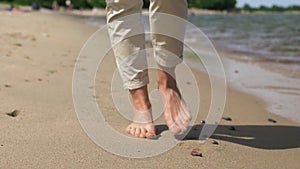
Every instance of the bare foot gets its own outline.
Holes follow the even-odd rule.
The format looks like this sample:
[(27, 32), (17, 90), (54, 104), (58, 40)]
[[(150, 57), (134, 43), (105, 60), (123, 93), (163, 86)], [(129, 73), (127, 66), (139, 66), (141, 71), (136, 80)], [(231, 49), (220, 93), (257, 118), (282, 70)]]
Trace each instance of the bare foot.
[(131, 135), (140, 138), (151, 138), (155, 136), (155, 127), (153, 123), (152, 117), (151, 106), (148, 96), (147, 85), (138, 89), (130, 90), (130, 93), (132, 97), (134, 109), (134, 115), (133, 122), (126, 128), (126, 132)]
[(134, 114), (133, 123), (132, 123), (126, 128), (126, 132), (136, 137), (143, 138), (151, 138), (155, 137), (155, 127), (152, 121), (151, 108), (149, 111), (145, 112), (134, 112)]
[(191, 119), (191, 114), (183, 100), (182, 101), (181, 95), (178, 88), (176, 84), (175, 75), (175, 67), (171, 68), (167, 68), (161, 67), (162, 68), (158, 70), (158, 87), (161, 93), (163, 102), (164, 104), (164, 113), (165, 121), (168, 126), (170, 131), (175, 134), (178, 134), (186, 131), (188, 126)]

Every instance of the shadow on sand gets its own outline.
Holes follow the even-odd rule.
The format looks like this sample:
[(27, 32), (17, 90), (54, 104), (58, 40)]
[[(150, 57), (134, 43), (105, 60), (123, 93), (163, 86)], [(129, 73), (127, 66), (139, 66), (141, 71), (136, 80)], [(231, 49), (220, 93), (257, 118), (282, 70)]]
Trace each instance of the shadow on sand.
[[(283, 149), (300, 148), (300, 127), (294, 126), (281, 126), (269, 125), (271, 126), (265, 125), (234, 125), (235, 131), (229, 129), (233, 127), (231, 126), (223, 125), (219, 125), (214, 133), (210, 138), (215, 139), (221, 140), (234, 143), (256, 148), (265, 149)], [(189, 132), (183, 140), (198, 140), (198, 138), (202, 129), (203, 125), (196, 125), (190, 128)], [(156, 128), (156, 132), (159, 136), (162, 132), (169, 129), (166, 125), (157, 125)]]

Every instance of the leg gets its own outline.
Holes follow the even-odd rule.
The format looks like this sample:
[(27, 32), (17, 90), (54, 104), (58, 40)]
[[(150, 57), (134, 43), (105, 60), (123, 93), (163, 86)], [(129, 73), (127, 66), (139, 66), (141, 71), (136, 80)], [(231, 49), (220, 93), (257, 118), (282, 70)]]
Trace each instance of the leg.
[[(148, 96), (147, 85), (149, 81), (147, 69), (147, 62), (145, 50), (145, 40), (144, 29), (141, 18), (142, 0), (107, 0), (107, 24), (111, 42), (119, 71), (123, 81), (124, 88), (129, 89), (129, 93), (131, 94), (133, 102), (134, 114), (133, 123), (128, 126), (126, 130), (131, 135), (144, 138), (145, 137), (149, 138), (155, 136), (155, 129), (152, 121), (151, 108), (150, 102)], [(129, 17), (124, 17), (124, 16), (132, 15)]]
[[(155, 58), (157, 62), (159, 67), (157, 79), (159, 89), (161, 93), (164, 104), (164, 110), (165, 120), (171, 132), (175, 134), (186, 131), (189, 123), (191, 119), (191, 115), (184, 102), (182, 98), (179, 90), (176, 83), (175, 71), (176, 65), (182, 61), (183, 47), (183, 43), (185, 28), (185, 24), (184, 20), (187, 15), (187, 4), (186, 0), (151, 0), (150, 8), (150, 12), (151, 28), (153, 32), (152, 41), (155, 52)], [(159, 15), (159, 13), (164, 13), (168, 14), (173, 15), (171, 18)]]

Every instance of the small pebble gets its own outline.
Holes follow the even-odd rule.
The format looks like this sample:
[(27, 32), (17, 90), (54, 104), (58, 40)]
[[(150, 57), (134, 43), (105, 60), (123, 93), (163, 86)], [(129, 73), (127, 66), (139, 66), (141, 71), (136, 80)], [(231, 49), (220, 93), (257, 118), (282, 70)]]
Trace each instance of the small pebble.
[(192, 150), (191, 153), (192, 156), (197, 156), (202, 157), (202, 153), (199, 152), (195, 150)]
[(230, 126), (229, 129), (230, 130), (235, 131), (236, 130), (234, 126)]
[(239, 73), (239, 71), (237, 70), (235, 70), (234, 73)]
[(15, 117), (19, 115), (20, 111), (19, 110), (15, 110), (9, 113), (6, 113), (8, 116)]
[(3, 144), (0, 145), (3, 146)]
[(43, 79), (42, 78), (38, 78), (38, 81), (43, 81)]
[(216, 140), (212, 140), (212, 144), (218, 145), (219, 144)]
[(227, 121), (231, 121), (233, 120), (229, 117), (223, 117), (221, 118)]
[(192, 83), (190, 82), (186, 82), (186, 84), (190, 85)]
[(268, 121), (273, 123), (277, 123), (277, 121), (270, 118), (269, 117)]
[(200, 121), (201, 124), (205, 124), (205, 121), (203, 120)]

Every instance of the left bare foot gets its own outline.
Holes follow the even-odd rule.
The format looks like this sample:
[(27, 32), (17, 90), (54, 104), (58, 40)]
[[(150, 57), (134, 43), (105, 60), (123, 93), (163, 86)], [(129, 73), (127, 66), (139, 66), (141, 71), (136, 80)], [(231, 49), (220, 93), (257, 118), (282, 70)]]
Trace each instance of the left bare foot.
[(131, 135), (140, 138), (153, 138), (155, 135), (155, 127), (153, 123), (152, 115), (151, 106), (148, 95), (147, 85), (143, 86), (143, 87), (135, 89), (129, 91), (132, 97), (133, 103), (134, 115), (133, 122), (126, 128), (126, 132)]
[(155, 137), (155, 127), (152, 120), (151, 109), (149, 111), (145, 112), (134, 112), (134, 116), (133, 121), (126, 129), (126, 132), (131, 135), (140, 138), (151, 138)]
[(165, 121), (169, 128), (172, 133), (177, 134), (181, 133), (186, 131), (189, 123), (191, 119), (191, 114), (186, 105), (182, 99), (178, 88), (176, 82), (175, 77), (171, 77), (176, 75), (175, 74), (175, 68), (162, 68), (158, 70), (158, 86), (162, 96), (162, 98), (164, 105), (164, 113)]

